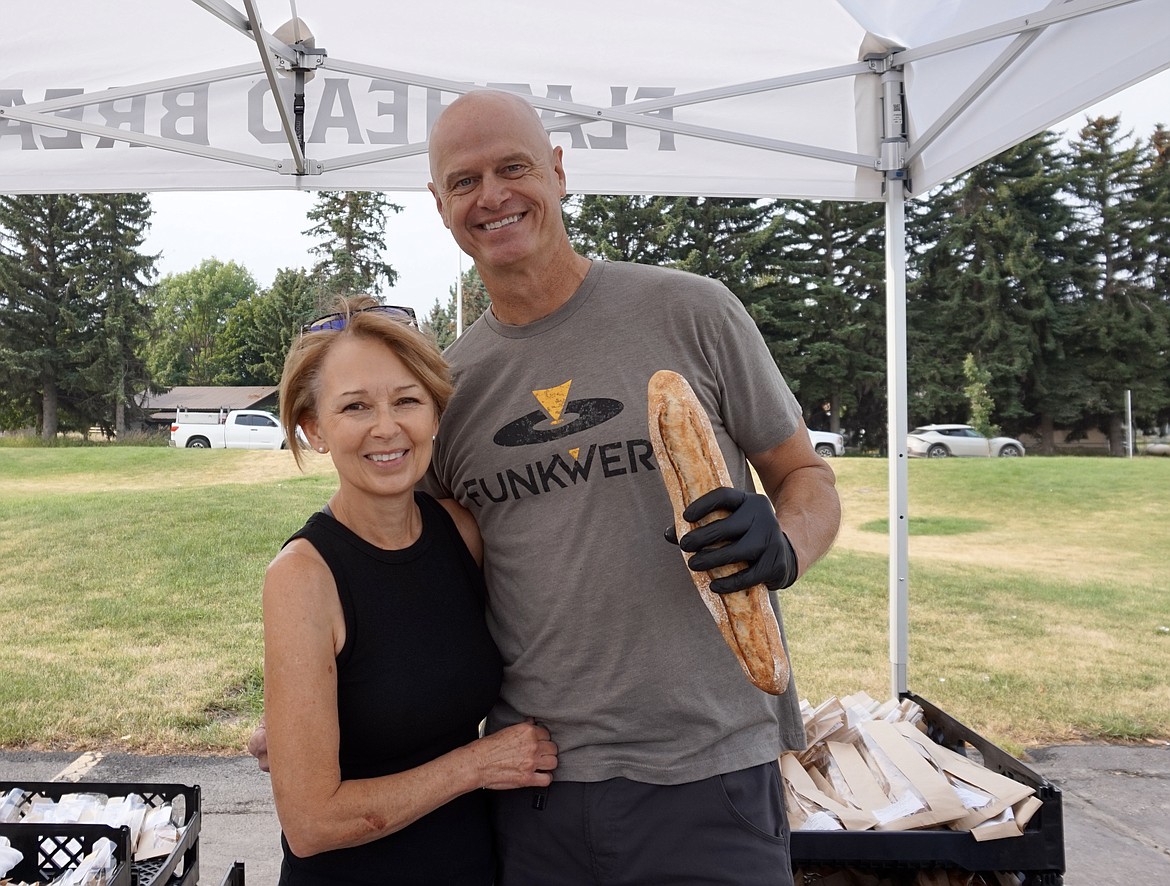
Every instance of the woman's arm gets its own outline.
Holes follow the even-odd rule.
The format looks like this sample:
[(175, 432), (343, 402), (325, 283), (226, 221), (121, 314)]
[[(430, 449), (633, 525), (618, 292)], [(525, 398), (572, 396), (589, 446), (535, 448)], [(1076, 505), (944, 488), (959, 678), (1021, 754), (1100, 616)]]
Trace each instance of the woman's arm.
[(331, 573), (312, 546), (299, 539), (287, 546), (268, 568), (264, 584), (265, 696), (267, 750), (278, 817), (292, 851), (302, 857), (328, 850), (365, 844), (402, 828), (459, 795), (481, 787), (502, 788), (548, 785), (556, 760), (556, 748), (545, 729), (532, 723), (520, 724), (457, 749), (415, 769), (379, 778), (341, 781), (338, 759), (339, 737), (335, 656), (344, 642), (344, 620)]

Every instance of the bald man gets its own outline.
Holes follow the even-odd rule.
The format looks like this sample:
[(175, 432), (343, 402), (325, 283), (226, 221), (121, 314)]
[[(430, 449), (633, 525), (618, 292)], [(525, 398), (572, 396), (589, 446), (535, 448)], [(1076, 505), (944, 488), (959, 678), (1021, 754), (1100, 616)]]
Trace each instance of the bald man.
[[(474, 262), (491, 300), (491, 308), (447, 351), (457, 390), (441, 422), (429, 487), (438, 496), (453, 497), (476, 515), (484, 540), (490, 626), (506, 662), (501, 697), (488, 720), (489, 731), (531, 718), (547, 726), (560, 749), (559, 768), (548, 790), (499, 792), (494, 798), (500, 886), (604, 884), (791, 884), (789, 834), (777, 761), (780, 752), (805, 746), (795, 685), (776, 698), (750, 685), (696, 593), (679, 550), (662, 537), (674, 518), (647, 436), (647, 381), (656, 370), (673, 369), (688, 378), (710, 416), (735, 485), (703, 497), (687, 515), (693, 520), (718, 507), (733, 513), (679, 542), (695, 570), (741, 561), (747, 568), (712, 586), (722, 593), (764, 582), (774, 590), (788, 586), (829, 549), (841, 518), (832, 470), (812, 450), (798, 405), (742, 304), (720, 283), (673, 270), (591, 260), (573, 251), (560, 212), (567, 185), (561, 147), (553, 146), (534, 109), (517, 95), (485, 90), (456, 99), (437, 120), (430, 137), (431, 189), (444, 224)], [(763, 494), (753, 491), (749, 462), (762, 481)]]

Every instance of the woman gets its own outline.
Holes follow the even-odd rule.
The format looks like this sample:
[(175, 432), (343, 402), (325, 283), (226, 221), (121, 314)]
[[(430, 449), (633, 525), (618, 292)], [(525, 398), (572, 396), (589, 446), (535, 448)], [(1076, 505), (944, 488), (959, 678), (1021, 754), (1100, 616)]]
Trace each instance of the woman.
[(288, 353), (280, 386), (281, 420), (290, 441), (299, 427), (313, 450), (331, 455), (340, 485), (323, 510), (311, 516), (267, 568), (263, 593), (267, 751), (284, 852), (281, 884), (491, 884), (494, 866), (486, 793), (480, 790), (549, 785), (557, 751), (544, 728), (530, 722), (478, 739), (478, 725), (499, 693), (501, 658), (485, 627), (480, 541), (473, 517), (451, 502), (439, 502), (413, 489), (429, 464), (438, 421), (452, 390), (446, 365), (435, 348), (413, 325), (413, 313), (360, 296), (343, 301), (339, 311), (308, 325)]

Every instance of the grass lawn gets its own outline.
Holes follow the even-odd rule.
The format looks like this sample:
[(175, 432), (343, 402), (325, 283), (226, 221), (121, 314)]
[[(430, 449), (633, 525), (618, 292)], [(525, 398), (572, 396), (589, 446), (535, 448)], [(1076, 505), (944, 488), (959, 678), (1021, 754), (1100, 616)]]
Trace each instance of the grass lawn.
[[(278, 547), (333, 490), (331, 463), (312, 457), (308, 474), (298, 473), (289, 453), (94, 446), (62, 449), (0, 448), (0, 633), (6, 648), (0, 666), (0, 746), (238, 752), (261, 711), (260, 585), (264, 567)], [(909, 688), (1008, 750), (1064, 741), (1170, 739), (1170, 604), (1166, 584), (1170, 459), (1027, 458), (1003, 460), (926, 460), (910, 462)], [(886, 464), (883, 459), (834, 459), (845, 517), (835, 549), (783, 598), (799, 692), (813, 703), (862, 690), (882, 699), (890, 692)]]
[[(1170, 737), (1170, 611), (1166, 574), (1170, 529), (1165, 496), (1170, 486), (1170, 462), (1157, 459), (1026, 458), (912, 461), (909, 465), (909, 626), (908, 687), (984, 735), (1013, 750), (1029, 745), (1080, 740), (1135, 740)], [(890, 692), (886, 461), (875, 459), (834, 460), (845, 516), (835, 549), (786, 595), (785, 609), (800, 693), (813, 702), (860, 687), (881, 699)]]

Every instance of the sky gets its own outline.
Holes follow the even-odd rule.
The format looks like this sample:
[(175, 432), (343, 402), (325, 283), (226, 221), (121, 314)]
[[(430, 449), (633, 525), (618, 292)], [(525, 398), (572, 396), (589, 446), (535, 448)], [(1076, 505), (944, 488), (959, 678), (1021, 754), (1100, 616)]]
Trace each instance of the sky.
[[(188, 271), (210, 257), (244, 265), (262, 288), (270, 285), (279, 268), (311, 268), (317, 259), (308, 251), (316, 241), (303, 234), (312, 225), (306, 216), (316, 200), (313, 193), (274, 191), (243, 192), (159, 192), (150, 195), (154, 211), (143, 251), (161, 253), (157, 266), (161, 276)], [(405, 208), (387, 219), (385, 258), (399, 274), (394, 286), (381, 292), (385, 302), (412, 306), (421, 316), (429, 313), (437, 300), (446, 303), (461, 271), (471, 267), (444, 227), (429, 192), (388, 193), (389, 200)]]
[[(310, 225), (306, 215), (315, 200), (312, 193), (255, 191), (251, 192), (161, 192), (150, 195), (155, 212), (143, 249), (161, 254), (158, 263), (160, 275), (187, 272), (209, 258), (236, 262), (247, 268), (261, 287), (268, 287), (280, 268), (311, 268), (315, 258), (308, 251), (314, 241), (302, 234)], [(460, 273), (472, 267), (443, 226), (429, 192), (389, 193), (391, 201), (403, 206), (402, 212), (391, 215), (387, 225), (385, 258), (399, 274), (395, 286), (382, 293), (387, 302), (412, 306), (421, 316), (429, 313), (437, 301), (446, 304)], [(1170, 126), (1170, 70), (1148, 79), (1080, 113), (1054, 130), (1079, 128), (1087, 116), (1120, 114), (1123, 127), (1145, 138), (1158, 122)]]

